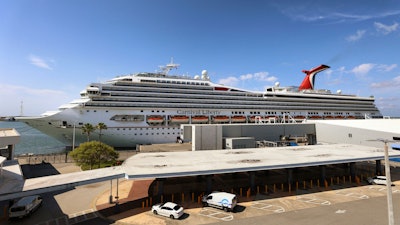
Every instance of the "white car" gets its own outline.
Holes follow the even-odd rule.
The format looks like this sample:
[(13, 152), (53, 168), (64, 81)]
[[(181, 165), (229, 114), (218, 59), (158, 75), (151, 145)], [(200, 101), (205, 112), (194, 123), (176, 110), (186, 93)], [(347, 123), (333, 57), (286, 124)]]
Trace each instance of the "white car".
[[(385, 185), (387, 184), (386, 177), (384, 176), (375, 176), (373, 177), (369, 177), (367, 178), (367, 182), (370, 184)], [(392, 184), (391, 182), (391, 186), (394, 186), (393, 182)]]
[(181, 217), (184, 214), (183, 209), (184, 211), (183, 207), (175, 203), (171, 202), (165, 202), (167, 203), (163, 203), (157, 204), (152, 206), (152, 212), (156, 215), (160, 215), (164, 216), (169, 217), (172, 219), (177, 219)]

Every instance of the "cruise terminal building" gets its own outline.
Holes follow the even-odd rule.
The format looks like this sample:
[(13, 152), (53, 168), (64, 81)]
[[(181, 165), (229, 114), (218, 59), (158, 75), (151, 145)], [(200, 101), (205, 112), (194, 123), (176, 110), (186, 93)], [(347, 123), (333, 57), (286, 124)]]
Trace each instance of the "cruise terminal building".
[[(156, 179), (159, 187), (163, 186), (163, 179), (168, 178), (195, 176), (206, 176), (207, 186), (204, 192), (213, 191), (212, 175), (221, 174), (248, 173), (250, 188), (255, 186), (255, 172), (285, 169), (286, 173), (284, 180), (288, 183), (293, 183), (296, 169), (309, 167), (317, 170), (318, 177), (322, 180), (326, 178), (326, 167), (330, 165), (345, 164), (349, 167), (349, 176), (357, 176), (356, 163), (361, 162), (371, 161), (376, 163), (375, 174), (382, 174), (381, 162), (384, 158), (384, 143), (377, 141), (362, 141), (363, 137), (358, 137), (357, 133), (369, 133), (373, 139), (368, 136), (364, 139), (371, 140), (381, 138), (385, 140), (392, 140), (400, 134), (390, 127), (400, 127), (400, 120), (391, 120), (379, 120), (381, 124), (388, 124), (385, 129), (378, 130), (376, 126), (364, 128), (359, 125), (354, 127), (335, 124), (333, 125), (323, 124), (325, 131), (321, 131), (323, 135), (323, 142), (319, 139), (320, 126), (318, 122), (275, 124), (254, 124), (182, 125), (182, 140), (192, 142), (192, 151), (183, 151), (179, 152), (167, 151), (148, 153), (139, 153), (129, 158), (120, 166), (88, 171), (57, 175), (28, 179), (23, 179), (23, 174), (19, 174), (15, 164), (9, 164), (2, 169), (6, 171), (0, 179), (7, 179), (7, 185), (0, 181), (0, 200), (7, 200), (29, 195), (65, 189), (76, 186), (108, 180), (117, 179)], [(346, 130), (347, 134), (351, 133), (352, 139), (359, 138), (359, 144), (349, 142), (345, 139), (341, 142), (330, 141), (329, 137), (339, 134), (334, 130), (329, 128), (329, 125), (339, 130)], [(389, 148), (389, 157), (400, 157), (400, 152)], [(376, 119), (372, 120), (362, 120), (365, 124)], [(157, 193), (162, 194), (162, 188)], [(348, 125), (352, 122), (347, 120)]]

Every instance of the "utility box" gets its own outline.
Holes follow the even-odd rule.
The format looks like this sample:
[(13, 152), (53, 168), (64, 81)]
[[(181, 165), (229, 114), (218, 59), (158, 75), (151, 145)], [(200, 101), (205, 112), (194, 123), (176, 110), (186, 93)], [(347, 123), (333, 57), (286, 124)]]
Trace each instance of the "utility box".
[(256, 144), (255, 138), (253, 137), (230, 137), (228, 138), (223, 138), (224, 142), (223, 144), (225, 149), (240, 149), (251, 148), (255, 148)]

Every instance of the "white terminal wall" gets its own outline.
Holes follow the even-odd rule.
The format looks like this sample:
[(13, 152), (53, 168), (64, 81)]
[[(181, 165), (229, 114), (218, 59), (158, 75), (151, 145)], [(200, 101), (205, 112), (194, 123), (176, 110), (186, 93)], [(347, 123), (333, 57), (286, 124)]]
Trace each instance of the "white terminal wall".
[(330, 143), (344, 143), (368, 146), (375, 147), (381, 147), (383, 146), (382, 142), (378, 141), (370, 141), (372, 140), (381, 139), (391, 141), (393, 141), (393, 137), (400, 137), (400, 119), (368, 119), (364, 120), (331, 120), (309, 121), (316, 124), (317, 138), (319, 142)]

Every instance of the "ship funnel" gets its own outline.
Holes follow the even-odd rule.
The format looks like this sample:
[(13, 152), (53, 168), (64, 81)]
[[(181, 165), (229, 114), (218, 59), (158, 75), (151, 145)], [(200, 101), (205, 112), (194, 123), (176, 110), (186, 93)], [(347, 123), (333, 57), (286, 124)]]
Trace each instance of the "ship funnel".
[(310, 70), (303, 70), (302, 73), (303, 71), (306, 75), (304, 79), (299, 87), (299, 90), (313, 90), (314, 88), (315, 77), (317, 73), (322, 72), (322, 71), (327, 69), (330, 68), (329, 66), (325, 65), (321, 65), (319, 66), (314, 68)]

